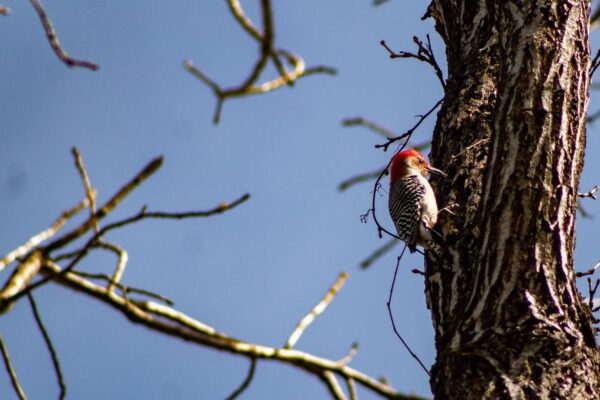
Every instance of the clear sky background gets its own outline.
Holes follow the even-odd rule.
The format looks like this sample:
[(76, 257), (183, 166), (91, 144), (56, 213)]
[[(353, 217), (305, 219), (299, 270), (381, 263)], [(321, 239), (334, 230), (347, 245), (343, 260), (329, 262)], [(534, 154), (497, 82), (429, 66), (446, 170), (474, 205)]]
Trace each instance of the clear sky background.
[[(370, 207), (371, 184), (359, 185), (342, 194), (335, 188), (344, 178), (384, 166), (391, 154), (373, 148), (383, 139), (361, 128), (343, 128), (340, 122), (344, 117), (365, 116), (401, 133), (413, 125), (416, 115), (427, 111), (443, 94), (430, 67), (411, 60), (390, 60), (378, 42), (385, 38), (393, 49), (413, 50), (412, 36), (430, 33), (439, 59), (443, 62), (443, 48), (430, 20), (420, 21), (427, 2), (392, 1), (380, 7), (372, 7), (370, 1), (328, 2), (313, 0), (274, 2), (276, 45), (301, 55), (308, 65), (327, 65), (340, 69), (337, 77), (318, 75), (300, 80), (297, 85), (264, 95), (225, 102), (220, 126), (211, 123), (215, 100), (210, 91), (181, 67), (186, 57), (224, 87), (241, 83), (257, 57), (257, 46), (234, 21), (224, 1), (135, 2), (83, 0), (68, 2), (48, 0), (44, 3), (66, 50), (74, 57), (96, 61), (101, 70), (67, 69), (52, 53), (34, 9), (27, 2), (11, 2), (12, 15), (0, 18), (3, 55), (0, 59), (0, 252), (4, 254), (51, 224), (62, 211), (82, 199), (84, 194), (69, 150), (78, 146), (101, 204), (153, 157), (164, 154), (164, 167), (119, 207), (108, 221), (136, 213), (144, 203), (156, 211), (205, 210), (249, 192), (252, 200), (224, 215), (201, 220), (143, 222), (106, 237), (129, 251), (129, 264), (122, 282), (172, 297), (177, 308), (227, 334), (254, 343), (282, 347), (298, 320), (314, 306), (342, 270), (351, 276), (328, 310), (304, 333), (296, 348), (334, 360), (345, 355), (354, 341), (361, 345), (352, 366), (374, 377), (385, 375), (398, 390), (430, 396), (427, 376), (403, 348), (392, 331), (385, 304), (399, 247), (364, 272), (357, 264), (382, 243), (372, 222), (362, 224), (359, 217)], [(99, 302), (54, 284), (35, 292), (42, 315), (60, 357), (70, 399), (224, 399), (244, 379), (248, 366), (247, 359), (175, 340), (139, 327)], [(20, 301), (11, 312), (0, 317), (0, 328), (24, 388), (30, 400), (55, 398), (58, 391), (50, 359), (26, 301)], [(393, 307), (402, 334), (428, 366), (435, 358), (432, 324), (424, 300), (422, 279), (409, 270), (422, 265), (422, 256), (406, 256), (400, 272)], [(299, 370), (275, 362), (261, 361), (244, 399), (317, 399), (329, 397), (323, 383)], [(597, 240), (600, 203), (586, 200), (584, 206), (596, 219), (577, 218), (577, 268), (588, 269), (599, 259)], [(582, 192), (600, 182), (598, 126), (590, 126)], [(80, 268), (85, 271), (112, 273), (115, 263), (111, 253), (90, 257)], [(16, 398), (4, 371), (0, 375), (0, 399)], [(429, 139), (435, 119), (431, 118), (415, 133), (415, 143)], [(242, 1), (252, 19), (258, 17), (257, 1)], [(380, 218), (391, 228), (382, 197)], [(596, 111), (600, 104), (592, 100), (590, 111)], [(377, 398), (360, 391), (361, 399)]]

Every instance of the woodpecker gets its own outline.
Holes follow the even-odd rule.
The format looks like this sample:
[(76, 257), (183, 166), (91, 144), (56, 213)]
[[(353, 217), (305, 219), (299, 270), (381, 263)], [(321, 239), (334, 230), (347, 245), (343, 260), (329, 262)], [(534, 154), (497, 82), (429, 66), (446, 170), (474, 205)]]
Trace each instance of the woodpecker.
[(430, 173), (446, 177), (445, 173), (429, 165), (425, 159), (418, 151), (412, 149), (397, 153), (391, 161), (390, 172), (389, 211), (400, 239), (406, 243), (411, 253), (416, 251), (416, 246), (419, 245), (428, 248), (435, 247), (432, 229), (437, 222), (438, 208), (433, 191), (426, 177)]

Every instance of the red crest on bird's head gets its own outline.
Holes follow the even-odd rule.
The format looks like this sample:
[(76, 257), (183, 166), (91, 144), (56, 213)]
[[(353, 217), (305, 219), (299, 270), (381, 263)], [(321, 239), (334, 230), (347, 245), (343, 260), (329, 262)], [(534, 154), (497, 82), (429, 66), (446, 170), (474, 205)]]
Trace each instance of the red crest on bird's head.
[(389, 179), (393, 182), (402, 177), (407, 175), (409, 169), (417, 167), (416, 165), (412, 165), (411, 159), (421, 160), (424, 164), (422, 164), (425, 169), (429, 166), (427, 162), (421, 153), (414, 149), (406, 150), (397, 153), (392, 159), (390, 170), (391, 178)]

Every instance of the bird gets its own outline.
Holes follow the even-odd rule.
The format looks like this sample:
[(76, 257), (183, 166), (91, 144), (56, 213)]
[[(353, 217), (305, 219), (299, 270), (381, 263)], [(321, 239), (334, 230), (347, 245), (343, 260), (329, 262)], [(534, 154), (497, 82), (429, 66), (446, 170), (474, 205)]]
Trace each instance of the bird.
[(435, 238), (440, 236), (432, 230), (437, 221), (438, 213), (438, 208), (435, 196), (430, 183), (426, 178), (430, 173), (444, 177), (447, 175), (442, 171), (429, 165), (421, 153), (414, 149), (410, 149), (396, 153), (390, 163), (390, 186), (388, 203), (390, 216), (396, 228), (399, 239), (405, 242), (411, 253), (415, 253), (417, 244), (426, 249), (436, 248)]

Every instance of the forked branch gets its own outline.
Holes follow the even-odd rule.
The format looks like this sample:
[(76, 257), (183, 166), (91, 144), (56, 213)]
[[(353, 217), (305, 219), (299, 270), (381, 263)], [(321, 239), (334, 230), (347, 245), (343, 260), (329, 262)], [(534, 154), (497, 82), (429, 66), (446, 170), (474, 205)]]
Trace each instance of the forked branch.
[(426, 43), (424, 43), (416, 36), (413, 37), (413, 41), (417, 46), (417, 53), (407, 52), (405, 51), (395, 52), (388, 46), (384, 40), (381, 40), (380, 44), (388, 51), (390, 58), (394, 59), (397, 58), (413, 58), (430, 65), (433, 69), (444, 91), (446, 90), (446, 83), (441, 69), (437, 61), (433, 52), (429, 34), (426, 37)]
[[(302, 58), (286, 50), (274, 48), (275, 33), (271, 2), (270, 0), (261, 0), (261, 10), (263, 27), (262, 32), (257, 29), (252, 22), (245, 14), (238, 0), (227, 0), (231, 12), (238, 23), (251, 37), (257, 41), (260, 47), (260, 55), (246, 79), (238, 85), (228, 88), (224, 88), (211, 79), (198, 68), (194, 66), (191, 60), (184, 60), (184, 68), (212, 90), (217, 100), (216, 106), (213, 118), (213, 123), (218, 124), (224, 101), (229, 98), (241, 97), (269, 92), (285, 85), (292, 86), (297, 79), (314, 74), (321, 73), (333, 75), (337, 72), (334, 68), (319, 66), (307, 68)], [(257, 83), (270, 59), (279, 73), (278, 77), (260, 84)], [(286, 69), (286, 63), (290, 66), (291, 70)]]

